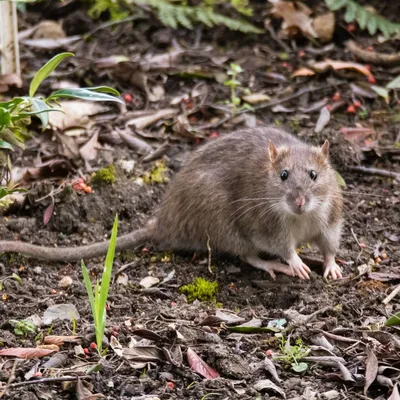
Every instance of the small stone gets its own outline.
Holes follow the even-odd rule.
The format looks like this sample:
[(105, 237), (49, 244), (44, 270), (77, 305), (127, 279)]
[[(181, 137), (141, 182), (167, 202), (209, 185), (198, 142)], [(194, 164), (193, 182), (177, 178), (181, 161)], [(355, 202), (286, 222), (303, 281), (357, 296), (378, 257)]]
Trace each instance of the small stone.
[(67, 276), (65, 276), (59, 281), (58, 286), (59, 287), (63, 289), (67, 289), (68, 288), (72, 285), (73, 281), (71, 277)]
[(34, 268), (33, 267), (33, 272), (38, 275), (40, 275), (42, 272), (42, 268), (38, 266)]
[(331, 390), (321, 394), (323, 399), (332, 400), (338, 399), (340, 396), (339, 392), (335, 390)]

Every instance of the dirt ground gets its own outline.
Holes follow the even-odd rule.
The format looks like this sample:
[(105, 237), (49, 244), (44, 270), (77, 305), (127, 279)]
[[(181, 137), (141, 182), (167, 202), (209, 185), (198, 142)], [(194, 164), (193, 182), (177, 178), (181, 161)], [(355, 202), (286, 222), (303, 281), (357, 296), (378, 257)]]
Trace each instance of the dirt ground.
[[(338, 259), (346, 279), (325, 283), (319, 266), (314, 268), (309, 282), (280, 275), (276, 281), (234, 258), (215, 256), (211, 273), (207, 267), (207, 254), (161, 254), (151, 247), (117, 254), (108, 304), (106, 338), (116, 337), (124, 350), (135, 345), (157, 349), (157, 355), (145, 353), (129, 358), (110, 350), (102, 360), (100, 372), (89, 373), (88, 368), (99, 363), (97, 352), (90, 348), (86, 357), (74, 353), (75, 343), (66, 343), (60, 348), (65, 360), (53, 369), (42, 366), (49, 358), (20, 360), (15, 364), (10, 358), (0, 358), (0, 382), (6, 383), (14, 372), (14, 379), (4, 399), (64, 399), (83, 398), (74, 382), (31, 383), (40, 377), (80, 376), (82, 384), (93, 394), (101, 394), (110, 399), (322, 399), (388, 399), (399, 374), (400, 341), (398, 327), (384, 328), (383, 321), (400, 310), (398, 297), (386, 305), (381, 302), (400, 282), (400, 184), (395, 179), (356, 172), (349, 167), (360, 164), (400, 172), (399, 153), (393, 145), (398, 139), (399, 125), (391, 117), (400, 111), (397, 99), (388, 105), (381, 99), (361, 99), (370, 116), (365, 120), (346, 112), (346, 105), (333, 113), (328, 128), (318, 135), (313, 132), (321, 107), (308, 111), (318, 102), (340, 91), (345, 102), (355, 99), (348, 84), (355, 81), (352, 76), (339, 76), (328, 72), (325, 76), (293, 81), (290, 73), (305, 63), (294, 51), (283, 61), (279, 44), (268, 36), (250, 37), (231, 33), (228, 43), (224, 29), (173, 32), (152, 20), (136, 24), (126, 23), (100, 29), (88, 39), (66, 47), (76, 53), (76, 58), (60, 66), (59, 75), (44, 84), (46, 93), (60, 80), (76, 82), (82, 86), (106, 84), (132, 96), (133, 100), (127, 102), (127, 114), (143, 110), (155, 111), (170, 107), (187, 112), (188, 102), (193, 101), (196, 108), (189, 120), (198, 127), (210, 124), (191, 136), (163, 131), (165, 119), (139, 137), (154, 146), (165, 143), (160, 134), (170, 133), (170, 149), (163, 155), (170, 180), (193, 149), (218, 135), (228, 134), (233, 129), (253, 123), (272, 123), (284, 125), (309, 142), (320, 143), (327, 137), (331, 142), (333, 163), (346, 183), (343, 239)], [(93, 185), (93, 194), (78, 193), (68, 182), (80, 172), (88, 178), (92, 172), (82, 159), (66, 160), (50, 132), (41, 135), (38, 130), (24, 154), (15, 156), (14, 166), (22, 169), (47, 160), (64, 160), (68, 166), (58, 175), (43, 168), (44, 180), (37, 176), (30, 179), (30, 193), (23, 205), (12, 209), (4, 216), (0, 228), (0, 239), (19, 240), (49, 246), (68, 246), (97, 242), (109, 236), (115, 214), (119, 214), (119, 234), (141, 227), (156, 208), (168, 183), (148, 185), (139, 180), (154, 165), (124, 143), (111, 141), (114, 128), (123, 126), (128, 117), (112, 106), (110, 113), (95, 117), (101, 148), (90, 166), (94, 170), (111, 164), (117, 166), (117, 181), (111, 185)], [(48, 263), (13, 255), (2, 255), (0, 259), (1, 279), (17, 273), (23, 282), (10, 279), (3, 282), (0, 305), (0, 347), (35, 347), (47, 335), (77, 335), (83, 348), (88, 348), (94, 340), (91, 312), (82, 278), (80, 263)], [(229, 88), (214, 80), (162, 71), (137, 69), (148, 77), (148, 87), (163, 86), (165, 95), (150, 104), (143, 90), (127, 71), (103, 70), (93, 61), (113, 55), (134, 57), (132, 72), (142, 56), (166, 55), (178, 42), (186, 51), (178, 66), (213, 66), (208, 72), (220, 71), (222, 58), (241, 65), (245, 72), (239, 78), (254, 92), (264, 91), (272, 97), (290, 87), (289, 94), (306, 87), (310, 91), (283, 105), (281, 110), (265, 108), (230, 119), (219, 126), (218, 102), (229, 98)], [(220, 326), (220, 321), (201, 322), (218, 312), (238, 315), (243, 323), (257, 318), (264, 327), (273, 320), (287, 319), (285, 336), (293, 345), (299, 338), (310, 350), (307, 371), (296, 374), (286, 362), (272, 358), (282, 353), (281, 342), (273, 333), (237, 333)], [(42, 5), (30, 7), (20, 18), (20, 30), (31, 27), (40, 21), (45, 8), (46, 18), (60, 20), (67, 35), (85, 34), (98, 26), (81, 10)], [(37, 332), (23, 336), (16, 335), (10, 320), (21, 320), (37, 315), (40, 321), (48, 308), (57, 304), (73, 304), (79, 314), (75, 329), (69, 320), (56, 320), (49, 325), (39, 325)], [(200, 302), (188, 303), (178, 288), (193, 281), (197, 276), (218, 282), (217, 306)], [(22, 45), (23, 65), (26, 75), (23, 91), (28, 85), (30, 75), (59, 50), (45, 50)], [(378, 135), (374, 142), (361, 145), (344, 139), (341, 128), (358, 124), (375, 129)], [(189, 367), (186, 352), (191, 349), (220, 374), (218, 379), (204, 379)], [(305, 59), (352, 60), (352, 55), (345, 51), (340, 31), (331, 50), (320, 57), (306, 51)], [(396, 68), (373, 66), (375, 77), (382, 83), (396, 76)], [(365, 395), (364, 385), (375, 356), (379, 365), (378, 377)], [(104, 259), (86, 260), (91, 276), (100, 276)], [(139, 283), (148, 276), (156, 277), (162, 283), (144, 290)], [(52, 201), (48, 194), (54, 190), (54, 211), (48, 224), (43, 224), (44, 215)], [(300, 255), (315, 259), (320, 257), (316, 249), (304, 247)], [(121, 160), (136, 161), (133, 170), (128, 172), (119, 166)], [(60, 287), (60, 282), (65, 276), (73, 279), (67, 287)], [(271, 359), (278, 372), (278, 380), (268, 366)], [(357, 40), (368, 42), (369, 38), (360, 34)], [(306, 49), (308, 44), (299, 42), (298, 50)], [(184, 95), (187, 100), (176, 103), (174, 99)], [(396, 51), (385, 43), (382, 49)]]

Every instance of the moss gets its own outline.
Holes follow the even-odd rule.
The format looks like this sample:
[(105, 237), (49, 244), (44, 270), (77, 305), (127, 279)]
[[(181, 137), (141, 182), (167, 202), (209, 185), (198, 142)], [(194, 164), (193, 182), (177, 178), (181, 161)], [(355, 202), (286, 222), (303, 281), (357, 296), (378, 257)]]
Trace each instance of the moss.
[(102, 185), (107, 184), (105, 185), (110, 185), (114, 183), (116, 180), (116, 170), (114, 165), (110, 165), (107, 167), (103, 168), (99, 170), (93, 175), (91, 180), (93, 184)]
[(181, 287), (180, 290), (181, 293), (186, 295), (189, 302), (193, 302), (194, 300), (198, 300), (204, 302), (211, 302), (215, 303), (216, 301), (215, 296), (218, 290), (218, 283), (214, 281), (214, 282), (209, 281), (203, 278), (195, 278), (194, 282), (190, 284)]
[(145, 174), (143, 178), (143, 182), (146, 184), (153, 184), (164, 183), (168, 181), (168, 179), (166, 176), (167, 168), (165, 165), (164, 161), (157, 161), (151, 169)]

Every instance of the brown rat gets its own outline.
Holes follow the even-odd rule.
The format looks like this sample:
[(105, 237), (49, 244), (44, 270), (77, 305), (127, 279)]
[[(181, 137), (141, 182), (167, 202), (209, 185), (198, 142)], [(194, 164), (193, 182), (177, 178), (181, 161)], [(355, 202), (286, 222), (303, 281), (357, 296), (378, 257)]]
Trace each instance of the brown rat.
[[(261, 127), (235, 132), (212, 141), (198, 149), (186, 166), (175, 176), (153, 221), (146, 227), (117, 238), (117, 251), (136, 247), (150, 241), (156, 244), (159, 248), (203, 251), (210, 247), (214, 250), (239, 256), (254, 267), (266, 271), (274, 278), (275, 271), (308, 279), (309, 268), (303, 263), (296, 251), (298, 245), (305, 242), (317, 244), (324, 256), (324, 275), (336, 279), (342, 276), (341, 271), (334, 259), (339, 246), (341, 230), (342, 196), (335, 173), (329, 162), (329, 144), (326, 140), (321, 148), (310, 146), (282, 130), (274, 127)], [(0, 241), (0, 252), (17, 252), (27, 256), (55, 261), (71, 261), (104, 255), (107, 251), (108, 242), (69, 248), (49, 248), (20, 242)], [(288, 265), (273, 261), (265, 261), (258, 257), (261, 252), (277, 256), (284, 260)]]

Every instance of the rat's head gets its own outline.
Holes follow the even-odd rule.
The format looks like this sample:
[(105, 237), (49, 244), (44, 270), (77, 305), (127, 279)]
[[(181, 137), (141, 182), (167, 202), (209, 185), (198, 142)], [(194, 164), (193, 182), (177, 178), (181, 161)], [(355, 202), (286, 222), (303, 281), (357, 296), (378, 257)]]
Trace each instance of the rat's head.
[(269, 170), (271, 189), (273, 189), (274, 197), (279, 204), (279, 208), (289, 215), (303, 215), (317, 210), (322, 207), (327, 203), (330, 186), (332, 186), (332, 169), (329, 164), (328, 158), (329, 152), (329, 142), (326, 140), (322, 147), (312, 147), (304, 145), (289, 147), (276, 147), (271, 141), (269, 144), (269, 152), (270, 166)]

